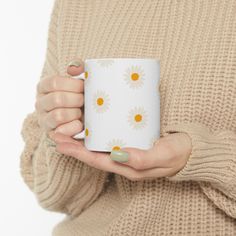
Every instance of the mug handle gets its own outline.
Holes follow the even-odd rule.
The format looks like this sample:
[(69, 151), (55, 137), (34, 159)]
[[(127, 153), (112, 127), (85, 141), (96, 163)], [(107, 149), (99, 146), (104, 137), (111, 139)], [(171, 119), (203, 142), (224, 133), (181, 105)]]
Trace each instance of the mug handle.
[[(74, 139), (84, 139), (85, 137), (85, 130), (84, 128), (81, 132), (73, 136)], [(80, 79), (85, 80), (85, 72), (81, 73), (80, 75), (72, 76), (72, 78), (76, 79)]]

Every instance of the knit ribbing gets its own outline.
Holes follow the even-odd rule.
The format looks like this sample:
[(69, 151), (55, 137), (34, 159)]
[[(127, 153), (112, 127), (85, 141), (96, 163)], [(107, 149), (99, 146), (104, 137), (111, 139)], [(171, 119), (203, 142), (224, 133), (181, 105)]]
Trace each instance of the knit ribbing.
[[(215, 198), (215, 194), (218, 189), (221, 193), (218, 191), (218, 197), (223, 196), (222, 193), (231, 198), (231, 200), (225, 199), (229, 204), (224, 204), (223, 210), (232, 217), (236, 218), (236, 181), (235, 183), (236, 175), (236, 134), (232, 131), (218, 131), (212, 132), (207, 127), (197, 123), (191, 123), (181, 125), (183, 124), (172, 125), (165, 128), (165, 133), (180, 132), (185, 132), (190, 136), (192, 143), (192, 151), (185, 167), (172, 177), (168, 177), (166, 178), (172, 181), (186, 181), (191, 180), (208, 182), (210, 183), (200, 183), (208, 194), (207, 194), (217, 205), (223, 203), (220, 201), (218, 202)], [(212, 192), (214, 193), (212, 197)]]
[(52, 13), (49, 27), (46, 59), (40, 79), (57, 74), (66, 76), (66, 66), (71, 59), (78, 57), (82, 59), (106, 57), (151, 57), (160, 59), (161, 65), (160, 95), (161, 101), (161, 136), (174, 132), (186, 132), (191, 139), (193, 149), (185, 167), (172, 177), (158, 178), (153, 180), (133, 181), (117, 174), (112, 174), (93, 168), (74, 158), (56, 152), (54, 143), (39, 127), (35, 110), (27, 116), (22, 127), (22, 134), (25, 144), (21, 157), (21, 173), (25, 182), (34, 193), (39, 203), (45, 209), (64, 213), (68, 216), (53, 229), (53, 236), (82, 235), (86, 236), (161, 235), (165, 236), (174, 235), (229, 236), (236, 235), (236, 88), (236, 2), (232, 0), (185, 0), (181, 1), (163, 0), (158, 1), (134, 0), (56, 0)]
[[(26, 144), (25, 148), (21, 155), (21, 173), (24, 180), (32, 191), (34, 192), (40, 205), (48, 210), (67, 213), (73, 216), (80, 213), (85, 208), (89, 206), (93, 202), (103, 189), (108, 173), (102, 171), (91, 167), (76, 159), (60, 154), (55, 151), (55, 145), (52, 141), (41, 128), (38, 123), (37, 111), (34, 111), (28, 115), (24, 121), (21, 133)], [(46, 59), (42, 71), (40, 79), (43, 79), (58, 74), (58, 43), (57, 39), (58, 23), (59, 18), (58, 18), (61, 1), (57, 0), (54, 4), (53, 10), (51, 15), (50, 26), (48, 32)], [(80, 189), (79, 193), (76, 189)]]
[[(40, 205), (47, 209), (57, 211), (61, 211), (60, 207), (65, 206), (70, 209), (70, 213), (73, 215), (79, 212), (79, 207), (75, 211), (73, 206), (74, 202), (71, 198), (78, 197), (81, 202), (83, 207), (89, 204), (90, 202), (97, 193), (99, 193), (100, 182), (102, 181), (102, 177), (97, 174), (94, 168), (88, 169), (88, 166), (84, 167), (84, 163), (79, 161), (74, 158), (68, 157), (55, 152), (55, 146), (51, 146), (47, 137), (43, 142), (41, 142), (39, 147), (34, 158), (35, 166), (35, 186), (34, 191), (39, 201)], [(80, 189), (79, 193), (75, 196), (76, 189)], [(104, 176), (105, 172), (99, 172)], [(89, 196), (82, 196), (86, 194)], [(87, 175), (90, 171), (91, 173)], [(84, 184), (86, 182), (89, 184)], [(51, 174), (48, 176), (46, 175)]]
[[(219, 185), (223, 188), (227, 187), (231, 191), (236, 191), (236, 189), (232, 184), (235, 184), (233, 179), (235, 179), (236, 160), (235, 156), (236, 150), (236, 135), (231, 131), (226, 131), (211, 133), (208, 128), (198, 124), (191, 124), (178, 125), (166, 128), (166, 132), (170, 133), (175, 132), (186, 132), (191, 138), (193, 147), (192, 152), (187, 163), (184, 168), (173, 177), (168, 177), (168, 179), (177, 181), (182, 180), (191, 180), (208, 181)], [(233, 197), (236, 198), (236, 192)]]

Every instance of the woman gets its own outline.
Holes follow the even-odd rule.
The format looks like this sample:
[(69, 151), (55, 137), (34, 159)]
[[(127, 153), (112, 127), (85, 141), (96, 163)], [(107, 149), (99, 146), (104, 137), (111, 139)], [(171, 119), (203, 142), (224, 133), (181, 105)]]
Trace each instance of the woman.
[[(40, 205), (47, 210), (66, 213), (65, 219), (53, 228), (53, 236), (82, 235), (202, 235), (236, 235), (236, 13), (236, 2), (232, 0), (199, 1), (191, 0), (175, 1), (105, 0), (56, 0), (51, 17), (46, 60), (37, 89), (36, 110), (26, 117), (22, 130), (25, 146), (21, 156), (21, 172), (25, 182), (34, 193)], [(161, 62), (161, 81), (160, 85), (161, 105), (161, 138), (157, 140), (150, 150), (141, 150), (127, 147), (122, 150), (108, 154), (87, 151), (82, 142), (70, 138), (83, 129), (83, 82), (70, 77), (82, 73), (84, 59), (103, 57), (150, 57), (159, 58)]]

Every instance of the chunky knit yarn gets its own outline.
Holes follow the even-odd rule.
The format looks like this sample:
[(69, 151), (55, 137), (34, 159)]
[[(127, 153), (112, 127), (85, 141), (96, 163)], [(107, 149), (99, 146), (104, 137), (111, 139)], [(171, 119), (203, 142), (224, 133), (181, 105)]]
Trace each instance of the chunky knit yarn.
[(76, 159), (56, 152), (54, 143), (38, 125), (36, 110), (29, 113), (23, 122), (22, 133), (25, 145), (21, 155), (21, 173), (24, 180), (36, 197), (40, 205), (47, 210), (65, 213), (65, 218), (52, 229), (53, 236), (100, 236), (150, 236), (189, 235), (210, 236), (236, 236), (236, 0), (89, 0), (56, 0), (51, 16), (49, 28), (47, 53), (41, 78), (57, 74), (65, 75), (68, 62), (77, 57), (84, 59), (89, 58), (114, 57), (148, 57), (159, 58), (161, 63), (161, 80), (160, 85), (161, 107), (161, 136), (173, 132), (185, 132), (191, 137), (193, 148), (186, 166), (174, 176), (140, 181), (132, 181), (118, 174), (105, 172), (91, 167)]

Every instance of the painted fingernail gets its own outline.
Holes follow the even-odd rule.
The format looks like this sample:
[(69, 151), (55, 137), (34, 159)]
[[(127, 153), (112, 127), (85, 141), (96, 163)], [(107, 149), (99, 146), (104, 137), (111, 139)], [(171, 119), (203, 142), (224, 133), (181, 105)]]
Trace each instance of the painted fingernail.
[(129, 157), (129, 156), (128, 152), (127, 152), (120, 150), (112, 150), (110, 154), (110, 158), (114, 161), (121, 162), (127, 162)]
[(81, 62), (77, 61), (72, 61), (68, 63), (68, 67), (73, 66), (77, 67), (81, 66)]

